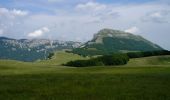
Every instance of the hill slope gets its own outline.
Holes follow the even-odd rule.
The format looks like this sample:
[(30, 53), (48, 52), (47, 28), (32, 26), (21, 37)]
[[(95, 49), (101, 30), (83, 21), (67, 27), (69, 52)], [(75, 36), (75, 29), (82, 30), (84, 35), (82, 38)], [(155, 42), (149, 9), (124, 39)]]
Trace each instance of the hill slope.
[(136, 35), (129, 33), (117, 30), (107, 29), (102, 29), (104, 30), (100, 30), (97, 34), (95, 34), (92, 40), (86, 43), (79, 48), (73, 50), (74, 53), (85, 55), (92, 55), (105, 54), (115, 52), (121, 52), (138, 51), (149, 51), (160, 50), (164, 50), (161, 47), (153, 43), (138, 35)]
[(66, 63), (70, 61), (78, 60), (82, 60), (89, 59), (87, 57), (83, 57), (79, 55), (71, 53), (67, 53), (63, 51), (58, 51), (56, 52), (55, 52), (53, 57), (51, 59), (45, 60), (37, 61), (37, 63), (42, 64), (57, 65), (61, 65)]

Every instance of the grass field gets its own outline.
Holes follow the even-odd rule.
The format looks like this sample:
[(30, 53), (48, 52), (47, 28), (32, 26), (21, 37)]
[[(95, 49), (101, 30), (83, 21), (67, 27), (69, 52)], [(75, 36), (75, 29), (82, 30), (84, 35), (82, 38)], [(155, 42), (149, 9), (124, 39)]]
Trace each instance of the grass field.
[(151, 57), (143, 58), (131, 59), (127, 65), (121, 66), (106, 66), (94, 67), (78, 68), (61, 66), (59, 65), (67, 61), (77, 59), (89, 59), (87, 58), (83, 58), (77, 55), (67, 54), (61, 52), (56, 54), (60, 59), (54, 57), (53, 59), (46, 61), (42, 61), (33, 63), (29, 63), (6, 60), (0, 60), (0, 100), (170, 100), (170, 56)]

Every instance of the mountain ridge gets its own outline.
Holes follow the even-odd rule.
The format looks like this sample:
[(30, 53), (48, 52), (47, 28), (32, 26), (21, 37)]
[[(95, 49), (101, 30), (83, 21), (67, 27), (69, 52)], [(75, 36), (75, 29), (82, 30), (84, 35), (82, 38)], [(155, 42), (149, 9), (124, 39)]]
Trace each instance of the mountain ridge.
[(69, 52), (85, 56), (102, 55), (109, 54), (117, 52), (122, 53), (138, 51), (149, 51), (164, 50), (164, 49), (156, 44), (153, 43), (143, 37), (139, 35), (134, 35), (134, 34), (118, 30), (108, 29), (103, 29), (98, 32), (99, 33), (94, 34), (94, 36), (92, 40), (90, 40), (83, 44), (79, 42), (69, 41), (50, 40), (48, 39), (15, 39), (4, 37), (0, 37), (0, 50), (1, 48), (0, 55), (0, 59), (8, 59), (26, 61), (34, 61), (40, 59), (46, 59), (46, 58), (50, 52), (52, 52), (60, 50), (65, 50), (69, 49), (68, 53)]
[[(93, 39), (87, 42), (79, 48), (73, 50), (72, 52), (75, 53), (84, 55), (88, 55), (88, 53), (94, 55), (103, 54), (107, 54), (115, 52), (124, 52), (141, 51), (150, 51), (163, 50), (163, 48), (139, 35), (135, 35), (131, 33), (126, 32), (118, 30), (108, 29), (103, 29), (94, 35)], [(92, 52), (94, 53), (91, 53)]]
[(45, 39), (15, 39), (4, 37), (0, 37), (0, 50), (1, 48), (0, 55), (0, 59), (10, 59), (14, 60), (29, 61), (34, 61), (40, 59), (46, 59), (46, 58), (50, 52), (53, 52), (57, 50), (70, 49), (72, 49), (80, 46), (81, 44), (80, 42), (66, 41), (53, 40)]

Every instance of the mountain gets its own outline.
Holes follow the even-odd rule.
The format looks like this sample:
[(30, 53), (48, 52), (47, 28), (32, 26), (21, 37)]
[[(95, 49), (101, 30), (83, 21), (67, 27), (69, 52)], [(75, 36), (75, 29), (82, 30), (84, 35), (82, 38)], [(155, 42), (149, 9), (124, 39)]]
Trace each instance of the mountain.
[(132, 34), (133, 33), (129, 33), (117, 30), (107, 29), (102, 29), (104, 30), (100, 30), (97, 34), (96, 33), (91, 41), (89, 41), (80, 47), (72, 50), (74, 51), (71, 52), (78, 54), (86, 56), (87, 55), (94, 55), (107, 54), (115, 52), (124, 52), (141, 51), (149, 51), (164, 50), (161, 47), (147, 40), (141, 36)]
[(80, 46), (81, 44), (80, 42), (64, 41), (53, 40), (43, 39), (17, 39), (13, 39), (4, 37), (0, 37), (0, 59), (8, 59), (24, 61), (34, 61), (40, 59), (46, 59), (46, 58), (50, 52), (57, 51), (55, 50), (72, 49)]
[(103, 29), (98, 32), (98, 33), (94, 35), (93, 39), (89, 41), (82, 45), (80, 42), (66, 41), (51, 40), (45, 39), (13, 39), (4, 37), (0, 37), (0, 59), (8, 59), (24, 61), (34, 61), (40, 59), (46, 59), (50, 52), (66, 49), (71, 49), (71, 51), (67, 51), (77, 54), (85, 56), (90, 55), (90, 56), (97, 55), (103, 55), (112, 53), (117, 52), (124, 52), (143, 51), (149, 51), (164, 50), (161, 47), (147, 40), (141, 36), (117, 30), (107, 29)]

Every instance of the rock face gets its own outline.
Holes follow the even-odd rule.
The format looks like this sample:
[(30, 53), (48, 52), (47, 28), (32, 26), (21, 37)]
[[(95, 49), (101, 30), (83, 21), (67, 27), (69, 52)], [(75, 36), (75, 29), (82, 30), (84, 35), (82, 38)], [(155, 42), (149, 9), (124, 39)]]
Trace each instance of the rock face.
[(0, 59), (10, 59), (14, 60), (29, 61), (34, 61), (40, 59), (46, 59), (47, 55), (51, 52), (58, 50), (68, 49), (72, 49), (80, 46), (81, 44), (80, 42), (64, 41), (53, 40), (43, 39), (31, 39), (33, 40), (23, 39), (18, 40), (16, 39), (12, 39), (4, 37), (0, 37)]
[(86, 43), (79, 48), (73, 50), (74, 53), (82, 54), (86, 52), (86, 54), (91, 52), (93, 55), (113, 53), (114, 52), (124, 52), (141, 51), (147, 51), (164, 50), (161, 47), (147, 40), (141, 36), (132, 34), (133, 33), (129, 33), (117, 30), (107, 29), (102, 29), (104, 30), (100, 30), (97, 34), (95, 34), (92, 40)]

